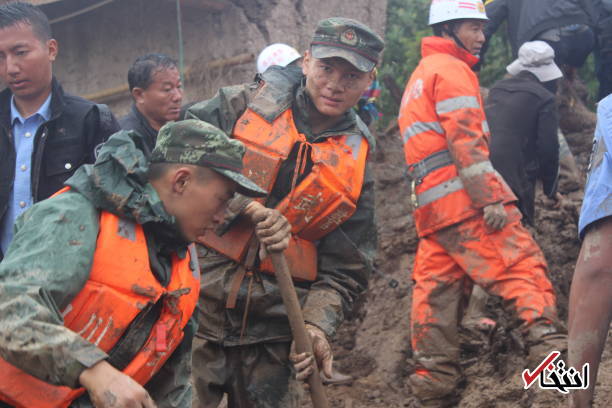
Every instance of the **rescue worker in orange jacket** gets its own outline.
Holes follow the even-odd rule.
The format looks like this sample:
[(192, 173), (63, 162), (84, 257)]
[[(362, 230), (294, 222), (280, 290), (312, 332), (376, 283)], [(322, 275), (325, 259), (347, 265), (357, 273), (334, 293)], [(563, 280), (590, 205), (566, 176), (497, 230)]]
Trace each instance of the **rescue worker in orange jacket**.
[(478, 62), (477, 55), (484, 41), (483, 28), (487, 18), (481, 0), (433, 0), (430, 11), (430, 22), (435, 34), (422, 40), (422, 59), (407, 84), (399, 116), (399, 123), (412, 185), (415, 224), (420, 240), (414, 264), (413, 278), (414, 282), (411, 315), (411, 341), (417, 368), (409, 380), (415, 395), (424, 405), (438, 406), (451, 403), (461, 376), (459, 364), (458, 323), (462, 301), (474, 282), (490, 293), (500, 296), (514, 309), (532, 346), (530, 357), (540, 350), (537, 346), (549, 347), (551, 342), (564, 340), (564, 335), (558, 333), (554, 291), (547, 276), (547, 267), (542, 252), (520, 221), (521, 215), (515, 204), (516, 198), (506, 183), (490, 164), (488, 146), (489, 132), (483, 109), (478, 80), (470, 67)]
[[(383, 47), (383, 41), (376, 33), (362, 23), (347, 18), (329, 18), (319, 22), (301, 67), (269, 67), (257, 83), (222, 88), (215, 97), (192, 106), (186, 115), (211, 122), (246, 144), (245, 173), (270, 193), (264, 205), (281, 211), (292, 225), (292, 239), (286, 253), (298, 296), (302, 303), (307, 331), (312, 335), (315, 357), (328, 376), (332, 373), (332, 355), (329, 342), (360, 293), (366, 289), (376, 246), (374, 215), (373, 176), (366, 161), (375, 141), (352, 108), (370, 84)], [(301, 384), (297, 382), (289, 358), (292, 336), (279, 288), (268, 260), (257, 256), (257, 242), (251, 239), (252, 231), (239, 215), (220, 236), (210, 233), (200, 239), (198, 247), (203, 274), (199, 336), (206, 341), (194, 351), (195, 383), (201, 407), (217, 407), (227, 392), (229, 407), (299, 407)], [(243, 200), (234, 200), (230, 206), (233, 214), (241, 214)]]
[[(250, 196), (260, 196), (266, 193), (241, 174), (244, 146), (213, 126), (197, 120), (168, 123), (162, 127), (149, 164), (142, 150), (146, 142), (138, 133), (125, 131), (116, 134), (102, 147), (95, 164), (82, 167), (67, 182), (68, 187), (49, 199), (34, 206), (17, 221), (16, 234), (0, 268), (0, 405), (20, 408), (101, 407), (191, 407), (190, 369), (191, 365), (191, 342), (196, 328), (192, 314), (199, 298), (200, 274), (194, 248), (189, 245), (196, 237), (223, 220), (226, 205), (236, 190)], [(284, 250), (289, 238), (289, 224), (279, 213), (267, 209), (253, 213), (253, 220), (258, 226), (258, 235), (268, 250)]]

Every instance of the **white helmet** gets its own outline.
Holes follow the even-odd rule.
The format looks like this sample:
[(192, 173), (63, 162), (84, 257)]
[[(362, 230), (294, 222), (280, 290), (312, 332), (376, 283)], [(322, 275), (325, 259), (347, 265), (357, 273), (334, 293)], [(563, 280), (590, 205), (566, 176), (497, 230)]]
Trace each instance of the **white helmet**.
[(449, 21), (463, 19), (467, 19), (488, 20), (482, 0), (432, 0), (429, 18), (429, 26)]
[(271, 65), (278, 65), (284, 67), (302, 57), (297, 50), (290, 46), (282, 43), (275, 43), (268, 46), (262, 50), (257, 59), (257, 70), (260, 74), (265, 72)]

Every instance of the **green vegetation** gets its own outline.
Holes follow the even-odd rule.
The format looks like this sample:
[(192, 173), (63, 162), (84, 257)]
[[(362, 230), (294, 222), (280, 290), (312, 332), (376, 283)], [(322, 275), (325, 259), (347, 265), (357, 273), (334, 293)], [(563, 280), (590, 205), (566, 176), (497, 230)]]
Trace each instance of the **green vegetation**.
[[(386, 74), (393, 78), (402, 91), (412, 72), (420, 60), (420, 42), (423, 37), (431, 35), (431, 30), (427, 25), (429, 10), (430, 0), (389, 0), (387, 12), (387, 29), (385, 38), (386, 46), (382, 64), (378, 76), (382, 80)], [(506, 39), (506, 30), (503, 25), (494, 36), (486, 56), (486, 63), (479, 75), (482, 86), (489, 87), (506, 73), (505, 68), (512, 60), (511, 50)], [(386, 126), (389, 122), (397, 116), (398, 106), (383, 81), (381, 81), (383, 89), (379, 105), (383, 114), (382, 127)], [(586, 83), (591, 95), (595, 97), (597, 86), (593, 65), (592, 55), (580, 72), (580, 76)]]

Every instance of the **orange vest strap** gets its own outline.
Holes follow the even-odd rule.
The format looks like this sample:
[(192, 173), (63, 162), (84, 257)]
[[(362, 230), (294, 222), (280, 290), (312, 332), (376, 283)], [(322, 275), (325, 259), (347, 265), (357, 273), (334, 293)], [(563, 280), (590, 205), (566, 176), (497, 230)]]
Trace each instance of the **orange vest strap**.
[(53, 197), (57, 196), (61, 194), (70, 190), (71, 189), (70, 186), (65, 186), (50, 196), (50, 198)]

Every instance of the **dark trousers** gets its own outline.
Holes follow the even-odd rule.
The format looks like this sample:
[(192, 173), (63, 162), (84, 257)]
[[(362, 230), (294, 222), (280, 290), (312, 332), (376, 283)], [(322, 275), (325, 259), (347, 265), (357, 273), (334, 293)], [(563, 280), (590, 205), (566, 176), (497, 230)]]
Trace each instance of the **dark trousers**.
[(229, 408), (299, 408), (303, 386), (296, 380), (291, 364), (288, 359), (290, 343), (263, 343), (241, 346), (228, 347), (197, 339), (194, 344), (193, 363), (193, 380), (197, 392), (198, 402), (193, 406), (199, 408), (215, 408), (219, 406), (224, 395), (227, 394)]

